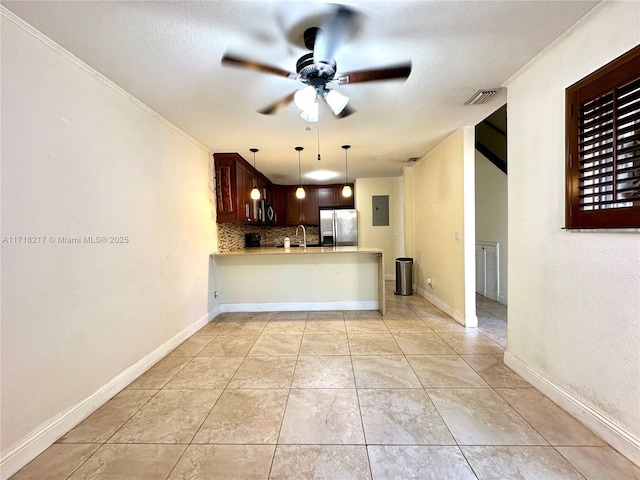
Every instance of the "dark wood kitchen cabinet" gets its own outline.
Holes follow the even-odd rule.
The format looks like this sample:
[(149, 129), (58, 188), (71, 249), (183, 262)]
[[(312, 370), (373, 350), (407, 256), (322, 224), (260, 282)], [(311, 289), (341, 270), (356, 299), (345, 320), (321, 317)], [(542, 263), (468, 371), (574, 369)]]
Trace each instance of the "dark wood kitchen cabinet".
[(298, 199), (295, 194), (296, 190), (299, 186), (288, 186), (286, 192), (286, 225), (293, 226), (301, 224), (315, 226), (319, 225), (318, 198), (318, 189), (313, 186), (304, 186), (306, 194), (304, 199)]
[[(318, 187), (318, 201), (319, 207), (348, 207), (353, 208), (354, 204), (354, 194), (350, 197), (343, 197), (342, 192), (343, 184), (336, 184), (334, 185), (327, 185)], [(350, 184), (353, 193), (354, 189), (354, 185)]]
[(272, 224), (278, 226), (283, 226), (287, 225), (286, 207), (287, 195), (287, 187), (279, 185), (273, 185), (272, 190), (272, 199), (271, 201), (274, 212), (274, 218)]
[(250, 197), (250, 192), (253, 185), (253, 177), (250, 171), (238, 164), (238, 169), (242, 171), (243, 181), (242, 186), (239, 192), (242, 198), (242, 206), (240, 214), (242, 220), (247, 222), (251, 222), (254, 218), (252, 210), (252, 204), (253, 202)]
[(217, 223), (229, 222), (258, 223), (260, 219), (260, 202), (252, 200), (250, 196), (251, 189), (255, 186), (261, 187), (262, 195), (268, 190), (269, 180), (256, 170), (237, 153), (215, 153), (214, 157), (216, 181), (216, 191)]

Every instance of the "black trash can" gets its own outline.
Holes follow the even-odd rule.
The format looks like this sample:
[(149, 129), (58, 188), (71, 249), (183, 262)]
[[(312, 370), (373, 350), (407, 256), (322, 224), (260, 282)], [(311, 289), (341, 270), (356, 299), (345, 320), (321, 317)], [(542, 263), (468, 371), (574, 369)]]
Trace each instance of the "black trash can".
[(412, 295), (412, 272), (413, 258), (402, 257), (396, 259), (395, 267), (396, 285), (395, 295)]

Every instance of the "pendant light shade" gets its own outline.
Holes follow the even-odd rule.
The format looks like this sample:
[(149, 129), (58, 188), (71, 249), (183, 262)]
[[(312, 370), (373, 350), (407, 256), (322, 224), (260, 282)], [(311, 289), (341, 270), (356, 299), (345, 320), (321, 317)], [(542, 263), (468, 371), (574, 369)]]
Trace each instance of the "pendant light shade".
[[(260, 192), (258, 188), (254, 186), (251, 191), (250, 194), (250, 198), (253, 200), (260, 200), (261, 196)], [(256, 162), (255, 158), (255, 154), (259, 151), (257, 148), (252, 148), (249, 150), (253, 153), (254, 167), (255, 169)]]
[(343, 186), (342, 193), (343, 197), (351, 197), (352, 195), (352, 190), (350, 186), (349, 184), (348, 186), (348, 160), (347, 153), (348, 149), (352, 146), (348, 145), (343, 145), (342, 147), (345, 151), (345, 185)]
[(305, 198), (306, 194), (305, 190), (304, 189), (301, 184), (301, 166), (300, 153), (303, 149), (303, 147), (299, 146), (294, 148), (298, 152), (299, 170), (299, 186), (296, 190), (295, 194), (297, 199), (301, 199)]

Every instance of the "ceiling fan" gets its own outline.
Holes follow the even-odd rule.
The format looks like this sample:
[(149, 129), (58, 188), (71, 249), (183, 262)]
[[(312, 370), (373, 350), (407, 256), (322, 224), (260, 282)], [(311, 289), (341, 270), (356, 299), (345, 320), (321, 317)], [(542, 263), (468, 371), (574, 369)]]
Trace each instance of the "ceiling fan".
[(301, 117), (310, 122), (318, 122), (319, 101), (324, 100), (339, 119), (355, 113), (355, 109), (347, 105), (349, 98), (332, 89), (329, 85), (335, 82), (339, 85), (393, 79), (406, 79), (411, 71), (411, 61), (388, 67), (362, 70), (338, 74), (335, 56), (340, 47), (345, 43), (358, 18), (358, 12), (343, 5), (334, 5), (330, 12), (323, 17), (321, 27), (310, 27), (304, 31), (304, 44), (311, 52), (300, 57), (296, 64), (296, 72), (292, 72), (276, 67), (227, 53), (222, 58), (222, 65), (241, 67), (298, 80), (307, 87), (293, 92), (258, 112), (264, 114), (274, 114), (293, 101), (302, 110)]

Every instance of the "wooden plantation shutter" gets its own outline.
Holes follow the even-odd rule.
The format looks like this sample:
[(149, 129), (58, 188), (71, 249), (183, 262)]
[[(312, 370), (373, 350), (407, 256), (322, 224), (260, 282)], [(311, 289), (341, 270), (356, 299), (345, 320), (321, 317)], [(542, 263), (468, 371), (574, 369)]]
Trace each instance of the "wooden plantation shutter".
[(567, 127), (566, 228), (607, 228), (640, 227), (640, 45), (567, 89)]

